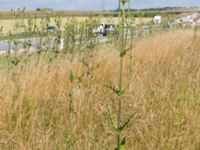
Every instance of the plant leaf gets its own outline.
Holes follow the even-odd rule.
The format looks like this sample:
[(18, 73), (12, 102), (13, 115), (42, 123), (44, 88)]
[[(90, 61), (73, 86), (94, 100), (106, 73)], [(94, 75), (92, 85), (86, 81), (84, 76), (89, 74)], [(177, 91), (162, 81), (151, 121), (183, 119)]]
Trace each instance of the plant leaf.
[(135, 115), (137, 113), (133, 113), (135, 114), (130, 115), (122, 125), (118, 128), (118, 132), (120, 132), (125, 128), (126, 128), (132, 119)]
[(120, 150), (125, 150), (126, 141), (126, 137), (125, 137), (121, 140), (120, 145)]
[(68, 77), (71, 82), (74, 82), (72, 81), (77, 80), (79, 82), (81, 82), (81, 78), (77, 76), (71, 71), (70, 72), (70, 73)]
[(121, 96), (125, 93), (126, 89), (125, 87), (124, 89), (118, 92), (117, 95), (120, 96)]
[(74, 94), (71, 90), (69, 93), (69, 101), (70, 99), (69, 106), (69, 111), (71, 114), (74, 110), (73, 105), (74, 98)]
[(83, 59), (82, 58), (81, 63), (88, 68), (90, 68), (88, 62), (87, 63), (85, 59)]
[(120, 51), (120, 57), (124, 57), (126, 55), (127, 51), (131, 50), (129, 49), (125, 49), (127, 50)]
[(116, 119), (115, 118), (112, 113), (111, 109), (109, 107), (109, 118), (111, 122), (113, 127), (115, 130), (116, 132), (118, 130), (117, 123)]
[(125, 92), (128, 88), (131, 82), (132, 81), (129, 81), (126, 86), (126, 88), (125, 86), (122, 90), (117, 93), (118, 96), (120, 96), (124, 95)]
[(109, 84), (110, 85), (106, 85), (104, 86), (110, 89), (117, 95), (119, 95), (120, 91), (121, 90), (117, 90), (119, 89), (113, 85)]
[(69, 77), (68, 77), (71, 82), (74, 81), (75, 77), (72, 71), (70, 71)]

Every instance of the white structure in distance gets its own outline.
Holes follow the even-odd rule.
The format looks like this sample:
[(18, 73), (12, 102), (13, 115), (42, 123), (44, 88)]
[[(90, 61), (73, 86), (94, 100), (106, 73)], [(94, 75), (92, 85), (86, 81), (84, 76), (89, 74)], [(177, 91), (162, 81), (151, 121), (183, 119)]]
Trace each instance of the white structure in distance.
[(162, 21), (162, 17), (160, 16), (154, 16), (153, 20), (154, 24), (161, 24)]

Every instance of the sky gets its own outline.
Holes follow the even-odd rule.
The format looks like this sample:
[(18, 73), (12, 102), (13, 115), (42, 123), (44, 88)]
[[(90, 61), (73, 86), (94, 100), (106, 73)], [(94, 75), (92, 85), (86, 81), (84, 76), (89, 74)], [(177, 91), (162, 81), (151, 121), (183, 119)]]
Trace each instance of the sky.
[[(107, 10), (116, 9), (118, 5), (118, 0), (0, 0), (0, 11), (15, 9), (25, 7), (30, 10), (34, 10), (37, 8), (52, 8), (55, 10), (101, 10), (102, 8), (102, 1), (104, 1), (104, 9)], [(132, 8), (136, 8), (165, 7), (191, 7), (196, 6), (196, 7), (200, 6), (200, 0), (131, 0), (132, 6)]]

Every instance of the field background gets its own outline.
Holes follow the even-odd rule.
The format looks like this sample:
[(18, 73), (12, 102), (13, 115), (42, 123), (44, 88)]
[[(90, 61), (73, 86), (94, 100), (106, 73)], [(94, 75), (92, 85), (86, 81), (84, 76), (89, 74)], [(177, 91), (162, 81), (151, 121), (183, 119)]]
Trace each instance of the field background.
[[(8, 33), (9, 31), (13, 31), (15, 28), (15, 26), (17, 22), (21, 22), (22, 19), (0, 19), (0, 28), (2, 25), (3, 29), (3, 33)], [(100, 22), (101, 22), (117, 24), (119, 20), (118, 17), (92, 17), (100, 20)], [(87, 17), (62, 17), (61, 21), (62, 23), (62, 30), (64, 26), (67, 23), (68, 19), (73, 18), (78, 21), (80, 22), (84, 21), (89, 18)], [(135, 18), (135, 22), (137, 23), (141, 23), (142, 22), (144, 23), (148, 22), (152, 20), (152, 18)], [(55, 19), (53, 16), (50, 20), (49, 25), (55, 25)], [(28, 23), (28, 19), (25, 18), (24, 21), (24, 23), (27, 27)], [(37, 21), (37, 25), (40, 25), (41, 19), (42, 18), (38, 18)]]

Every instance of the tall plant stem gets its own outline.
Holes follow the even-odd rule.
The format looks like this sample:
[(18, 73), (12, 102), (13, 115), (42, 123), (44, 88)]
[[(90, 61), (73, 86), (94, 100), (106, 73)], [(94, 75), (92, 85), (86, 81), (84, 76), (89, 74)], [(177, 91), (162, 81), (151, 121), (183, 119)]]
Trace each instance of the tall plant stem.
[[(118, 108), (117, 119), (117, 123), (118, 129), (120, 127), (121, 117), (122, 104), (122, 100), (120, 96), (118, 99)], [(120, 69), (119, 76), (120, 74), (119, 79), (119, 90), (121, 91), (122, 90), (123, 76), (123, 57), (120, 57)], [(120, 150), (121, 135), (119, 131), (117, 134), (117, 140), (118, 150)]]
[(118, 10), (120, 13), (121, 9), (121, 0), (118, 0)]
[(120, 24), (121, 21), (121, 0), (117, 1), (119, 2), (118, 15), (118, 20)]
[[(125, 51), (125, 45), (124, 30), (125, 15), (124, 4), (122, 6), (122, 15), (121, 30), (121, 40), (120, 55), (119, 76), (119, 86), (118, 84), (119, 91), (122, 91), (123, 79), (123, 61), (124, 55), (121, 54)], [(122, 102), (122, 100), (120, 96), (118, 99), (118, 105), (117, 120), (117, 125), (119, 129), (120, 126), (121, 118)], [(117, 134), (117, 149), (120, 150), (121, 135), (119, 131)]]
[(131, 11), (130, 13), (131, 9), (131, 0), (129, 0), (128, 5), (128, 16), (130, 20), (131, 15)]
[(122, 5), (122, 13), (121, 18), (122, 16), (121, 25), (121, 40), (122, 44), (121, 42), (121, 48), (120, 53), (123, 53), (125, 50), (125, 34), (124, 30), (125, 20), (125, 12), (124, 5)]

